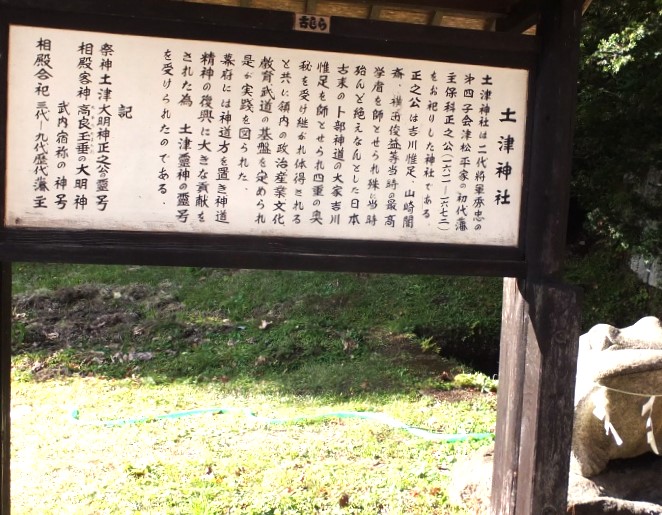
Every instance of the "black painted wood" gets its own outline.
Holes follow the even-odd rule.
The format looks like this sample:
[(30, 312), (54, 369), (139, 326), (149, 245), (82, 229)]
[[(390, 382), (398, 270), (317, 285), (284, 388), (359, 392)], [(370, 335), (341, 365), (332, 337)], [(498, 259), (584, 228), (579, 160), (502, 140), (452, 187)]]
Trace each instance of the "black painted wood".
[(533, 38), (517, 34), (498, 33), (337, 17), (332, 17), (331, 34), (319, 34), (293, 31), (294, 14), (289, 12), (161, 0), (117, 0), (109, 3), (86, 0), (0, 0), (0, 7), (6, 8), (4, 17), (15, 23), (112, 32), (174, 37), (187, 39), (234, 42), (262, 45), (356, 53), (359, 46), (362, 53), (395, 57), (424, 59), (521, 68), (531, 67), (535, 60), (535, 43)]
[(568, 470), (574, 406), (574, 385), (580, 312), (576, 292), (569, 287), (559, 284), (564, 254), (571, 166), (573, 118), (575, 108), (581, 2), (577, 0), (543, 0), (536, 37), (540, 49), (533, 100), (533, 124), (529, 139), (530, 151), (530, 173), (528, 177), (527, 220), (525, 231), (525, 251), (527, 258), (527, 278), (517, 283), (506, 280), (502, 321), (502, 360), (500, 364), (500, 386), (495, 459), (492, 495), (492, 514), (550, 514), (566, 512)]
[(14, 261), (38, 261), (139, 264), (241, 268), (327, 270), (413, 274), (446, 274), (450, 275), (523, 276), (526, 268), (522, 252), (515, 248), (421, 244), (378, 241), (339, 240), (200, 235), (193, 234), (92, 231), (22, 230), (6, 230), (0, 234), (0, 257)]
[(11, 277), (11, 263), (4, 261), (0, 261), (0, 514), (10, 514), (10, 438), (11, 364), (11, 292), (12, 288)]

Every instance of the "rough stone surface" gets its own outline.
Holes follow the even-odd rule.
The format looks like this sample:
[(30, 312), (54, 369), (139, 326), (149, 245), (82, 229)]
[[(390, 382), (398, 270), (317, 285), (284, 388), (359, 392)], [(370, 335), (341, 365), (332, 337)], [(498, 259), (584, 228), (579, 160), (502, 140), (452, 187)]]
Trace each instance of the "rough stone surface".
[[(662, 397), (655, 397), (662, 394), (662, 323), (656, 317), (645, 317), (632, 326), (620, 329), (604, 324), (595, 326), (580, 339), (577, 379), (575, 393), (575, 415), (568, 497), (568, 514), (580, 515), (627, 514), (632, 515), (662, 515), (662, 458), (652, 453), (652, 448), (657, 447), (662, 453)], [(476, 514), (488, 514), (489, 508), (493, 460), (493, 445), (480, 450), (454, 468), (452, 482), (448, 492), (450, 501)], [(653, 428), (648, 432), (647, 422), (649, 418)], [(644, 406), (651, 408), (642, 416)], [(652, 445), (648, 438), (653, 435)]]
[(620, 514), (646, 515), (651, 514), (662, 515), (662, 458), (650, 453), (635, 458), (611, 461), (603, 472), (591, 478), (586, 478), (576, 473), (571, 472), (569, 483), (568, 504), (570, 513), (579, 515)]
[(575, 410), (572, 469), (583, 476), (590, 477), (601, 472), (610, 460), (634, 457), (654, 450), (657, 442), (662, 449), (662, 398), (653, 397), (662, 393), (662, 325), (656, 317), (646, 317), (629, 327), (622, 329), (603, 324), (597, 325), (580, 338), (577, 379), (575, 394)]
[(452, 470), (452, 479), (448, 491), (449, 499), (451, 503), (477, 515), (489, 514), (494, 448), (494, 443), (478, 450), (466, 459), (459, 462)]
[[(611, 461), (603, 472), (590, 478), (571, 472), (569, 477), (568, 504), (567, 512), (572, 515), (662, 515), (662, 458), (650, 453), (635, 458)], [(453, 469), (453, 478), (448, 492), (450, 501), (470, 512), (481, 515), (489, 513), (493, 461), (493, 445), (478, 450), (466, 460), (459, 463)]]

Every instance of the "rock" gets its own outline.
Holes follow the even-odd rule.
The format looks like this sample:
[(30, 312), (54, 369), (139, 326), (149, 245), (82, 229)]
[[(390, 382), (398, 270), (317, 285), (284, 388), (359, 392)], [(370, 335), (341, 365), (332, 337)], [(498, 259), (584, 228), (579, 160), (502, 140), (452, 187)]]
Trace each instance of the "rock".
[[(590, 478), (571, 472), (569, 478), (567, 514), (576, 515), (662, 515), (662, 458), (649, 453), (636, 458), (611, 461), (603, 472)], [(451, 484), (448, 490), (448, 495), (451, 503), (469, 512), (479, 515), (490, 513), (490, 496), (494, 449), (494, 444), (478, 450), (465, 460), (453, 467)]]
[[(645, 515), (662, 514), (662, 459), (650, 451), (662, 451), (662, 397), (662, 370), (662, 323), (656, 317), (646, 317), (629, 327), (619, 329), (605, 324), (597, 325), (580, 338), (577, 377), (575, 392), (575, 413), (572, 448), (572, 462), (569, 480), (568, 513), (575, 515), (597, 515), (612, 514)], [(488, 513), (492, 473), (493, 447), (487, 447), (480, 450), (467, 460), (454, 466), (453, 479), (448, 493), (450, 501), (476, 514)]]
[(449, 500), (452, 504), (477, 515), (489, 514), (494, 448), (494, 443), (479, 449), (466, 459), (459, 462), (453, 467), (451, 484), (448, 489)]
[(656, 395), (662, 394), (662, 325), (656, 317), (645, 317), (632, 326), (621, 330), (604, 324), (597, 325), (580, 338), (577, 377), (575, 393), (575, 415), (572, 450), (573, 470), (586, 477), (594, 476), (602, 471), (610, 460), (634, 457), (652, 451), (657, 451), (657, 442), (662, 449), (662, 398), (655, 404)]
[(569, 480), (568, 505), (568, 510), (570, 514), (581, 515), (620, 514), (639, 515), (659, 515), (662, 511), (662, 458), (649, 453), (636, 458), (612, 461), (603, 472), (591, 478), (586, 478), (576, 473), (571, 472)]

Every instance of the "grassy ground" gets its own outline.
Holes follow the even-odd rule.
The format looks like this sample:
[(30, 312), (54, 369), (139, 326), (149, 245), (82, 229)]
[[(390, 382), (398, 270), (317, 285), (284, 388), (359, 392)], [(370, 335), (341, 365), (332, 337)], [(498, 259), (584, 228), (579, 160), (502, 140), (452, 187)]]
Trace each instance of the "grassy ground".
[[(443, 443), (429, 440), (374, 421), (351, 418), (304, 419), (296, 423), (269, 424), (235, 411), (106, 427), (98, 421), (146, 417), (198, 408), (247, 408), (260, 417), (283, 419), (342, 411), (377, 412), (435, 433), (493, 432), (495, 424), (494, 380), (473, 372), (466, 364), (496, 371), (500, 320), (501, 280), (486, 278), (414, 277), (329, 273), (277, 272), (183, 268), (18, 264), (14, 265), (12, 441), (12, 513), (257, 514), (296, 513), (438, 514), (472, 512), (452, 504), (447, 493), (454, 463), (490, 440)], [(566, 278), (584, 289), (584, 329), (601, 322), (625, 327), (645, 315), (662, 316), (662, 293), (640, 285), (607, 250), (596, 249), (571, 257)]]
[[(13, 388), (12, 407), (12, 513), (412, 513), (462, 513), (462, 508), (450, 505), (446, 489), (454, 462), (490, 440), (438, 443), (374, 421), (351, 418), (308, 419), (289, 424), (268, 424), (240, 413), (209, 414), (108, 427), (93, 422), (160, 415), (199, 407), (248, 408), (261, 417), (284, 419), (339, 411), (378, 412), (431, 432), (452, 433), (493, 432), (495, 423), (494, 383), (485, 376), (460, 374), (471, 371), (453, 359), (435, 353), (449, 342), (489, 341), (492, 324), (498, 326), (499, 280), (220, 270), (18, 264), (15, 269)], [(483, 310), (471, 309), (476, 299), (482, 299)]]
[[(47, 385), (17, 384), (14, 393), (14, 438), (12, 462), (13, 485), (12, 502), (13, 513), (199, 513), (462, 513), (449, 505), (445, 489), (452, 464), (481, 442), (443, 443), (432, 442), (386, 426), (356, 419), (335, 419), (269, 426), (239, 413), (211, 414), (113, 427), (84, 425), (95, 420), (158, 414), (198, 407), (247, 407), (264, 417), (287, 417), (319, 414), (334, 410), (371, 410), (383, 412), (417, 426), (444, 431), (487, 431), (494, 428), (494, 395), (482, 394), (463, 401), (449, 402), (426, 396), (364, 395), (350, 401), (272, 394), (238, 394), (214, 384), (147, 386), (133, 380), (81, 379), (51, 382)], [(69, 416), (74, 406), (81, 411), (79, 422)]]

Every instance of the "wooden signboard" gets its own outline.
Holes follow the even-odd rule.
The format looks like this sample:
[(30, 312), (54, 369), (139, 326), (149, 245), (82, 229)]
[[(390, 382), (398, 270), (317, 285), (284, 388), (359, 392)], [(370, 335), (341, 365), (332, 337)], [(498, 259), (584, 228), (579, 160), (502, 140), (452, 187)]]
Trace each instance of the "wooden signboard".
[[(577, 316), (564, 311), (567, 324), (559, 322), (560, 305), (574, 305), (574, 294), (544, 282), (556, 278), (561, 259), (568, 188), (571, 105), (562, 95), (574, 92), (573, 72), (576, 62), (575, 44), (564, 43), (577, 35), (578, 2), (546, 0), (540, 10), (539, 36), (446, 29), (312, 15), (150, 0), (98, 3), (81, 0), (0, 0), (0, 138), (0, 241), (2, 421), (2, 508), (9, 510), (9, 406), (11, 262), (19, 260), (476, 275), (516, 277), (505, 286), (498, 441), (493, 499), (495, 512), (511, 513), (559, 505), (564, 495), (565, 450), (546, 491), (538, 489), (553, 448), (569, 449), (568, 430), (561, 427), (557, 440), (541, 434), (542, 414), (555, 401), (567, 423), (571, 392), (552, 375), (559, 366), (574, 375), (573, 344)], [(536, 15), (527, 8), (502, 25), (514, 27)]]
[(5, 227), (14, 229), (27, 228), (201, 233), (244, 236), (373, 240), (518, 247), (523, 180), (528, 72), (517, 69), (207, 41), (196, 41), (13, 25), (9, 26), (6, 194)]
[(270, 28), (282, 26), (289, 34), (275, 45), (273, 31), (241, 31), (247, 15), (242, 9), (220, 9), (227, 12), (220, 22), (202, 26), (160, 23), (132, 27), (98, 15), (81, 18), (52, 16), (40, 23), (18, 10), (7, 13), (5, 179), (3, 183), (5, 252), (15, 258), (21, 254), (57, 256), (69, 260), (160, 262), (236, 266), (308, 268), (520, 276), (523, 272), (522, 226), (526, 181), (526, 131), (532, 45), (510, 38), (502, 52), (493, 50), (494, 37), (471, 43), (485, 48), (478, 58), (462, 47), (463, 41), (426, 46), (411, 44), (405, 31), (394, 41), (372, 40), (358, 52), (348, 53), (342, 18), (310, 28), (310, 17), (294, 17), (288, 13), (250, 12), (253, 21), (268, 16)]

